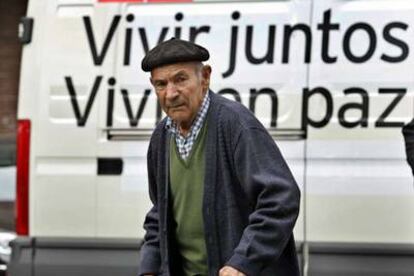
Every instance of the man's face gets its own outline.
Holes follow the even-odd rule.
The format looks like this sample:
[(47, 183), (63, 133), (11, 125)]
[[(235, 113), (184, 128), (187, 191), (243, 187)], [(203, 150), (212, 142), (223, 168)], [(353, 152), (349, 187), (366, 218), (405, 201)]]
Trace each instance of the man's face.
[(151, 71), (151, 82), (155, 89), (159, 101), (162, 108), (166, 114), (174, 120), (182, 129), (187, 130), (190, 128), (202, 103), (205, 94), (208, 88), (211, 70), (210, 66), (202, 66), (201, 63), (193, 62), (184, 62), (158, 67)]

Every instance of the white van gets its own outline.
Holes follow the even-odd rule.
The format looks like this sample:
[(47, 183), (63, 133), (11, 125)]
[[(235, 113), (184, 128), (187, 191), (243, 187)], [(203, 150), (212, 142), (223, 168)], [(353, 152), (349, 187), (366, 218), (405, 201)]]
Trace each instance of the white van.
[(20, 38), (24, 44), (22, 61), (18, 110), (19, 125), (17, 175), (17, 231), (20, 237), (14, 241), (9, 275), (136, 275), (140, 242), (144, 234), (142, 226), (144, 217), (150, 206), (146, 172), (146, 152), (151, 131), (163, 115), (149, 81), (149, 75), (141, 71), (140, 63), (146, 52), (158, 43), (174, 36), (197, 42), (210, 50), (213, 71), (211, 89), (246, 105), (268, 129), (281, 149), (302, 190), (301, 212), (295, 228), (295, 237), (304, 275), (414, 275), (414, 196), (413, 177), (406, 161), (401, 127), (414, 118), (414, 57), (411, 50), (414, 45), (414, 2), (407, 0), (288, 0), (270, 1), (50, 0), (31, 0), (20, 27)]

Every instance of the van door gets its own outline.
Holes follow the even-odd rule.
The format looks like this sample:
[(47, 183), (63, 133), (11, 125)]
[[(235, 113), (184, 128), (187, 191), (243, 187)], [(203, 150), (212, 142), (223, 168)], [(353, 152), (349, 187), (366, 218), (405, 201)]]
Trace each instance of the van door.
[[(99, 127), (101, 138), (98, 145), (98, 152), (101, 157), (122, 158), (124, 169), (119, 176), (99, 176), (98, 193), (98, 233), (102, 236), (120, 235), (131, 236), (143, 236), (142, 226), (144, 216), (150, 205), (147, 196), (146, 164), (145, 159), (149, 136), (156, 123), (164, 116), (157, 104), (156, 97), (149, 81), (149, 74), (141, 71), (141, 61), (147, 51), (158, 43), (175, 36), (194, 41), (209, 49), (211, 58), (207, 63), (212, 65), (213, 70), (211, 84), (211, 90), (240, 102), (252, 110), (273, 136), (281, 149), (302, 189), (304, 172), (304, 133), (301, 123), (302, 96), (301, 92), (306, 83), (308, 69), (304, 62), (303, 48), (299, 44), (305, 40), (305, 36), (299, 32), (290, 37), (290, 53), (282, 48), (284, 24), (299, 23), (310, 24), (310, 3), (306, 1), (292, 1), (256, 2), (241, 2), (233, 3), (224, 1), (211, 3), (161, 4), (122, 4), (120, 12), (121, 17), (116, 44), (117, 58), (113, 77), (116, 82), (108, 88), (107, 99), (101, 97)], [(303, 218), (302, 213), (295, 228), (295, 234), (298, 241), (304, 241)], [(285, 50), (286, 62), (281, 61)]]
[[(106, 66), (114, 56), (114, 51), (109, 50), (104, 64), (97, 66), (91, 57), (86, 34), (84, 16), (94, 18), (93, 23), (105, 25), (106, 15), (112, 7), (97, 10), (89, 1), (78, 1), (76, 5), (70, 1), (30, 1), (27, 16), (34, 19), (33, 27), (32, 42), (24, 47), (19, 104), (19, 118), (28, 118), (32, 121), (30, 164), (30, 234), (36, 236), (66, 236), (89, 237), (95, 235), (96, 196), (96, 179), (97, 163), (96, 159), (98, 134), (96, 130), (98, 121), (98, 99), (100, 92), (100, 76), (104, 74)], [(103, 38), (106, 30), (102, 28), (94, 28), (94, 34), (99, 43)]]
[[(307, 168), (307, 239), (315, 245), (313, 252), (311, 246), (310, 275), (332, 275), (341, 271), (347, 275), (359, 275), (365, 271), (380, 275), (406, 274), (401, 263), (386, 263), (390, 260), (382, 256), (380, 262), (367, 263), (367, 257), (378, 258), (378, 254), (395, 255), (402, 250), (401, 244), (412, 244), (414, 239), (414, 222), (412, 215), (414, 208), (414, 192), (411, 172), (406, 162), (401, 126), (413, 118), (413, 96), (414, 80), (410, 71), (414, 61), (408, 57), (408, 45), (413, 45), (413, 30), (407, 27), (413, 22), (414, 3), (407, 1), (359, 1), (326, 0), (314, 2), (313, 25), (315, 40), (323, 42), (314, 46), (312, 55), (314, 59), (310, 67), (308, 121)], [(386, 274), (380, 265), (396, 268), (391, 274)], [(339, 254), (338, 258), (331, 257)]]

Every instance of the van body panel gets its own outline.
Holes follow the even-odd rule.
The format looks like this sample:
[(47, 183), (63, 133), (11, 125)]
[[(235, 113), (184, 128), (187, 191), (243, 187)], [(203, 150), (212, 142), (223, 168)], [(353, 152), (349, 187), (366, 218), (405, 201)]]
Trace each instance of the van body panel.
[[(401, 127), (414, 118), (414, 78), (411, 73), (414, 62), (410, 54), (410, 46), (414, 44), (413, 23), (414, 3), (402, 0), (371, 0), (199, 1), (181, 3), (158, 3), (151, 1), (29, 0), (27, 16), (34, 19), (32, 41), (23, 47), (18, 112), (18, 119), (29, 119), (31, 123), (29, 214), (29, 237), (15, 240), (10, 275), (23, 275), (18, 272), (56, 275), (57, 268), (62, 268), (59, 275), (106, 275), (128, 275), (136, 270), (139, 240), (144, 236), (143, 221), (151, 205), (148, 195), (146, 156), (150, 135), (155, 126), (165, 115), (160, 108), (149, 80), (150, 74), (141, 71), (141, 61), (147, 51), (158, 43), (174, 36), (192, 40), (208, 48), (212, 57), (207, 63), (212, 65), (211, 90), (240, 102), (252, 111), (273, 137), (290, 167), (301, 190), (301, 210), (294, 231), (304, 275), (365, 275), (394, 275), (388, 267), (398, 265), (402, 274), (414, 272), (408, 261), (414, 254), (402, 252), (413, 245), (414, 236), (414, 192), (412, 175), (406, 159)], [(111, 262), (103, 262), (112, 254), (125, 259), (119, 266)], [(83, 252), (82, 242), (92, 247)], [(389, 253), (380, 256), (381, 248)], [(118, 252), (125, 245), (127, 250)]]

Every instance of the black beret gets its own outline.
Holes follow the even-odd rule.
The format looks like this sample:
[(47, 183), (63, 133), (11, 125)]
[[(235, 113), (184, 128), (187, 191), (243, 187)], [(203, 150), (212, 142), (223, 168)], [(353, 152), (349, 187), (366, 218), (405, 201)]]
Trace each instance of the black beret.
[(143, 71), (149, 72), (155, 68), (161, 66), (180, 62), (199, 61), (205, 61), (209, 59), (209, 54), (208, 50), (194, 43), (179, 39), (173, 38), (169, 40), (161, 43), (149, 51), (143, 59), (141, 65)]

